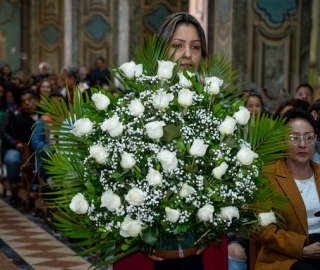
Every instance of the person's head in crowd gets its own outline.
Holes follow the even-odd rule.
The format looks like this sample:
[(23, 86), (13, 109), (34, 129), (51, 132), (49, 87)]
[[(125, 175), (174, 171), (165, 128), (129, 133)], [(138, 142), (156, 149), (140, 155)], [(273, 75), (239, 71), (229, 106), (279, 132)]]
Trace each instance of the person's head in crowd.
[(45, 62), (40, 62), (39, 65), (39, 74), (46, 75), (49, 73), (49, 65), (48, 63), (44, 61)]
[(5, 110), (7, 107), (6, 92), (6, 85), (4, 83), (0, 83), (0, 110)]
[(96, 69), (101, 70), (99, 71), (103, 71), (106, 67), (106, 62), (104, 58), (102, 57), (98, 57), (95, 62), (95, 65)]
[[(288, 148), (287, 152), (289, 155), (288, 159), (290, 159), (295, 162), (299, 163), (304, 162), (310, 162), (314, 154), (315, 150), (315, 144), (317, 137), (318, 132), (316, 122), (313, 116), (309, 113), (298, 108), (293, 108), (289, 110), (284, 114), (285, 124), (289, 125), (292, 129), (292, 133), (291, 137), (294, 136), (302, 136), (311, 135), (309, 141), (305, 141), (305, 139), (300, 137), (300, 138), (295, 137), (297, 141), (292, 140), (292, 145)], [(301, 151), (301, 147), (305, 148), (303, 155), (299, 155), (298, 151), (302, 152)]]
[(30, 75), (32, 76), (29, 76), (25, 83), (25, 86), (31, 86), (36, 84), (36, 80), (34, 75)]
[(188, 68), (194, 66), (198, 70), (201, 58), (206, 59), (208, 54), (207, 51), (205, 34), (202, 27), (196, 18), (189, 14), (184, 12), (180, 12), (169, 15), (165, 18), (157, 29), (156, 34), (160, 39), (166, 40), (169, 44), (170, 49), (169, 52), (170, 55), (174, 54), (173, 62), (175, 62), (181, 58), (182, 58), (182, 62), (179, 71), (181, 71), (185, 68)]
[(296, 91), (295, 98), (297, 99), (304, 100), (308, 102), (310, 105), (313, 101), (313, 88), (307, 83), (302, 83), (304, 84), (300, 84), (296, 89)]
[(256, 114), (254, 115), (262, 114), (264, 111), (264, 104), (261, 96), (258, 94), (254, 92), (247, 92), (243, 94), (242, 98), (246, 100), (245, 101), (244, 106), (249, 110), (251, 114)]
[(22, 111), (26, 113), (32, 114), (33, 112), (34, 114), (37, 109), (36, 102), (36, 93), (32, 90), (31, 89), (26, 87), (27, 88), (23, 88), (23, 89), (19, 96), (19, 105)]
[(300, 100), (292, 98), (291, 99), (283, 101), (280, 105), (279, 104), (276, 110), (275, 109), (274, 117), (283, 117), (286, 112), (287, 111), (293, 108), (299, 108), (305, 111), (308, 111), (309, 105), (309, 103), (303, 100)]
[(314, 101), (309, 107), (308, 112), (315, 118), (313, 119), (317, 119), (320, 113), (320, 99), (318, 99)]
[(45, 78), (46, 79), (43, 79), (39, 82), (36, 93), (37, 95), (38, 100), (41, 101), (42, 97), (46, 98), (45, 97), (50, 95), (54, 90), (53, 85), (52, 85), (50, 80)]
[(65, 66), (64, 66), (61, 71), (62, 79), (64, 83), (67, 87), (70, 92), (73, 91), (78, 78), (78, 69), (77, 67)]
[(10, 78), (10, 81), (14, 84), (19, 87), (23, 87), (24, 85), (24, 84), (21, 78), (14, 76)]
[(1, 68), (0, 72), (0, 76), (5, 79), (6, 79), (6, 80), (11, 78), (12, 76), (12, 74), (10, 66), (7, 64), (6, 64)]

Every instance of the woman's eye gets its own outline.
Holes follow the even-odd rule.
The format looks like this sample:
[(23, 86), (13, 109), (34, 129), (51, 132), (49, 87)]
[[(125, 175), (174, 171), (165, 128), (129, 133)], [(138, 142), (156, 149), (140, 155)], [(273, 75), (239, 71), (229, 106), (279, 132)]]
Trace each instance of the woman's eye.
[(173, 44), (173, 48), (177, 49), (183, 47), (179, 44)]
[(201, 49), (200, 48), (200, 46), (195, 46), (197, 45), (191, 47), (194, 49), (197, 50)]

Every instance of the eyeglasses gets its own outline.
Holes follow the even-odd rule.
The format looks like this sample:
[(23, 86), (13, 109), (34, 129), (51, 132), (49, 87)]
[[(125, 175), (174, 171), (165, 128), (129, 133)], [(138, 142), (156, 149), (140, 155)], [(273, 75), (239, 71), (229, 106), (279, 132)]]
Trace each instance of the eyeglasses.
[(289, 135), (288, 140), (293, 143), (291, 144), (298, 145), (302, 140), (303, 139), (306, 144), (314, 144), (315, 140), (317, 137), (317, 135), (310, 133), (311, 134), (303, 135), (297, 135), (293, 134)]
[(314, 94), (310, 93), (306, 93), (302, 92), (303, 93), (298, 93), (297, 96), (302, 97), (310, 97)]

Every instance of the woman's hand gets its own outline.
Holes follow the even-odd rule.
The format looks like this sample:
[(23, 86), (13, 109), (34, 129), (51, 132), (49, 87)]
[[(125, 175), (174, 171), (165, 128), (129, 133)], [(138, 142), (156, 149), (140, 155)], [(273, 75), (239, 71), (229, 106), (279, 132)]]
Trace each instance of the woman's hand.
[[(161, 261), (165, 260), (165, 258), (159, 257), (155, 255), (148, 255), (149, 258), (154, 261)], [(153, 252), (155, 252), (154, 250)]]
[(201, 254), (204, 250), (206, 248), (202, 247), (204, 248), (199, 248), (196, 253), (196, 255), (197, 255)]
[[(165, 258), (159, 257), (155, 255), (148, 255), (149, 258), (154, 261), (161, 261), (165, 260)], [(204, 250), (205, 249), (204, 247), (199, 249), (198, 249), (196, 253), (196, 255), (197, 255), (201, 254)], [(153, 252), (155, 252), (154, 250)]]
[(303, 248), (302, 257), (305, 258), (316, 259), (320, 259), (320, 242), (317, 242), (310, 245), (306, 246)]

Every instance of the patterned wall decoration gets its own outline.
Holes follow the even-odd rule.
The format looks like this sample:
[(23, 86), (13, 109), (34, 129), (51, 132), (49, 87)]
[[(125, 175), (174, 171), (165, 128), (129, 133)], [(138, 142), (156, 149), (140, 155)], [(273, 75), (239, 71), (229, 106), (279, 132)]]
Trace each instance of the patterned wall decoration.
[(0, 68), (4, 64), (9, 64), (13, 72), (19, 71), (22, 67), (21, 54), (21, 41), (22, 37), (21, 32), (21, 0), (2, 0), (0, 3)]
[(214, 52), (225, 56), (228, 60), (232, 61), (233, 45), (232, 27), (233, 23), (233, 0), (216, 0), (214, 8), (216, 10), (214, 20)]
[(300, 26), (301, 14), (301, 7), (297, 1), (285, 0), (280, 2), (275, 0), (251, 0), (249, 16), (249, 42), (248, 51), (253, 53), (248, 54), (248, 83), (255, 83), (257, 92), (261, 94), (266, 103), (268, 108), (272, 111), (277, 107), (280, 101), (293, 95), (294, 89), (299, 82), (300, 62), (301, 24)]
[(102, 0), (81, 0), (80, 17), (80, 52), (81, 58), (80, 65), (86, 66), (89, 69), (93, 68), (96, 58), (103, 57), (106, 61), (109, 68), (114, 64), (114, 37), (115, 33), (114, 24), (114, 17), (116, 13), (114, 11), (114, 1)]
[(140, 41), (142, 45), (144, 41), (144, 35), (150, 34), (154, 34), (157, 28), (163, 19), (170, 14), (181, 11), (187, 11), (186, 7), (182, 1), (159, 1), (145, 0), (143, 4), (141, 4), (142, 22), (142, 30), (143, 34)]
[(63, 65), (64, 51), (64, 0), (43, 0), (39, 1), (36, 1), (36, 6), (37, 14), (33, 14), (37, 17), (35, 26), (34, 24), (36, 36), (34, 40), (33, 46), (37, 49), (36, 54), (31, 54), (36, 57), (36, 61), (34, 61), (32, 69), (35, 73), (38, 72), (38, 64), (43, 61), (47, 61), (50, 66), (50, 72), (55, 73), (59, 73)]

